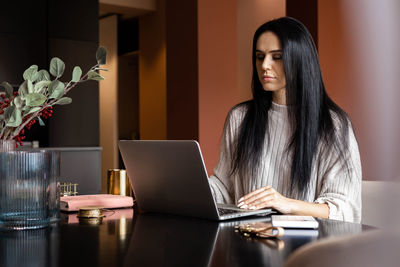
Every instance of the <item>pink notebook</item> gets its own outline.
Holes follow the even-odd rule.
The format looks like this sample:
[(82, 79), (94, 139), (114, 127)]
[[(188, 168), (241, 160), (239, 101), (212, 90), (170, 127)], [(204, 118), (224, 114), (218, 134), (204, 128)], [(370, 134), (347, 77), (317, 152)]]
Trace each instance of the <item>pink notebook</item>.
[(64, 211), (78, 211), (79, 207), (94, 206), (100, 206), (104, 208), (116, 208), (133, 207), (133, 198), (128, 196), (124, 196), (108, 194), (97, 194), (95, 195), (87, 195), (69, 196), (65, 196), (60, 198), (60, 209)]

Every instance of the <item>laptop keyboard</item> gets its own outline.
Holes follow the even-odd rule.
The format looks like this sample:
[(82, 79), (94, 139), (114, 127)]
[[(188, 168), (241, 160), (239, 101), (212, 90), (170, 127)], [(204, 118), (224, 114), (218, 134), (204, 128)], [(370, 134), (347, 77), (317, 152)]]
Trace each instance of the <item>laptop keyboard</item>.
[(239, 213), (243, 212), (243, 211), (231, 209), (218, 208), (218, 213), (219, 211), (220, 216), (225, 215)]

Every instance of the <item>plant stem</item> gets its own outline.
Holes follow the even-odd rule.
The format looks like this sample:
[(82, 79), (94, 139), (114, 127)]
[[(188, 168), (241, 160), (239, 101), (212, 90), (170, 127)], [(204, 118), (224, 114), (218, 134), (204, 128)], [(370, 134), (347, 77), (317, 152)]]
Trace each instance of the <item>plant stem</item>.
[(10, 140), (17, 136), (22, 129), (24, 129), (25, 126), (34, 118), (40, 114), (40, 112), (45, 108), (43, 107), (47, 107), (48, 106), (44, 106), (38, 111), (31, 114), (33, 115), (29, 114), (30, 116), (31, 117), (27, 119), (27, 120), (17, 127), (13, 134), (10, 138)]
[(87, 79), (85, 79), (88, 75), (89, 72), (95, 70), (95, 68), (99, 66), (99, 64), (98, 64), (94, 66), (86, 73), (86, 74), (81, 77), (79, 81), (75, 83), (70, 87), (66, 87), (64, 94), (65, 95), (73, 88), (78, 84), (82, 82), (87, 81)]

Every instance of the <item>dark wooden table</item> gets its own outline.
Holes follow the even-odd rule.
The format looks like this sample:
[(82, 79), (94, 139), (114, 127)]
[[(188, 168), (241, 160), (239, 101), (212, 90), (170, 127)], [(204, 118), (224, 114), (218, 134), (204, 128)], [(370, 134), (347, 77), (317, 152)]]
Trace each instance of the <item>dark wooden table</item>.
[[(286, 258), (297, 248), (309, 242), (322, 238), (366, 231), (373, 228), (364, 225), (330, 220), (319, 219), (320, 225), (318, 232), (304, 236), (285, 236), (278, 240), (269, 240), (246, 238), (235, 231), (234, 226), (244, 221), (216, 222), (192, 218), (157, 214), (136, 214), (133, 209), (122, 209), (108, 214), (101, 224), (93, 225), (77, 221), (76, 214), (62, 214), (62, 219), (59, 224), (43, 229), (28, 231), (22, 231), (0, 232), (0, 266), (41, 266), (155, 266), (282, 266)], [(261, 218), (257, 217), (250, 220), (268, 220), (268, 218)]]

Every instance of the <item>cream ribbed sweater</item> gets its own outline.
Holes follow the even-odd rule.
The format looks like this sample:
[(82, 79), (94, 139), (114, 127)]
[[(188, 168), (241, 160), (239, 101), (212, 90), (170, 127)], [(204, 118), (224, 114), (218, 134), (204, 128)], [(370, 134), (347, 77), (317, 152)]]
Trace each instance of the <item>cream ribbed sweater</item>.
[[(340, 161), (336, 152), (320, 143), (318, 147), (317, 155), (312, 169), (310, 186), (303, 199), (299, 198), (297, 192), (289, 193), (290, 185), (291, 163), (286, 151), (291, 135), (287, 113), (287, 107), (273, 103), (269, 112), (269, 127), (271, 147), (264, 146), (263, 157), (259, 170), (258, 179), (240, 179), (237, 175), (229, 176), (233, 156), (232, 145), (237, 137), (240, 124), (244, 118), (246, 107), (242, 106), (232, 109), (228, 115), (221, 142), (220, 159), (214, 170), (214, 174), (209, 178), (214, 197), (218, 203), (236, 203), (240, 197), (264, 186), (272, 186), (285, 197), (317, 203), (327, 203), (329, 207), (329, 218), (353, 222), (360, 222), (361, 218), (361, 166), (358, 146), (353, 130), (349, 130), (349, 154), (347, 160), (351, 175), (350, 177)], [(338, 119), (333, 119), (338, 128)]]

